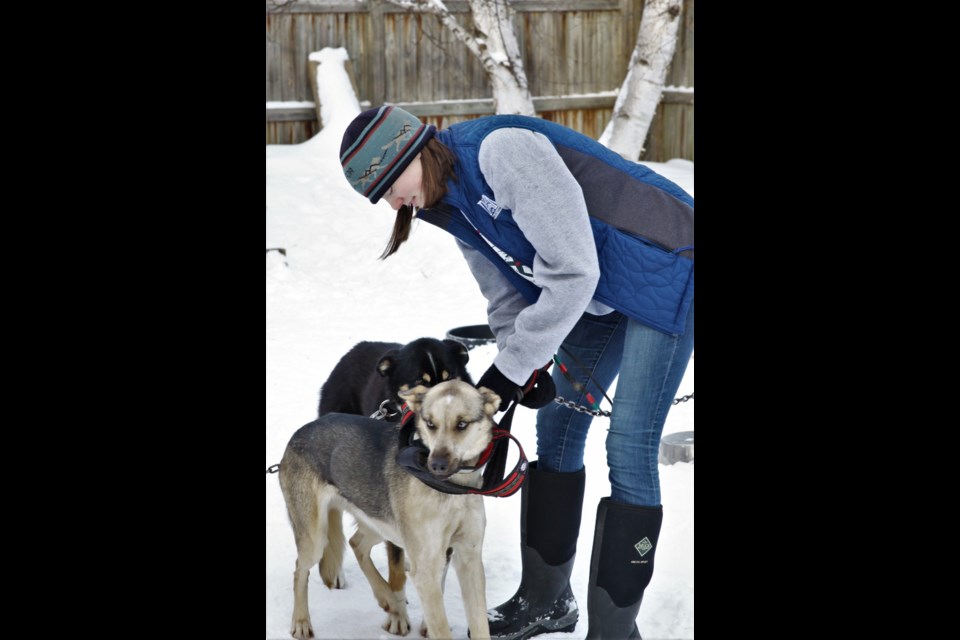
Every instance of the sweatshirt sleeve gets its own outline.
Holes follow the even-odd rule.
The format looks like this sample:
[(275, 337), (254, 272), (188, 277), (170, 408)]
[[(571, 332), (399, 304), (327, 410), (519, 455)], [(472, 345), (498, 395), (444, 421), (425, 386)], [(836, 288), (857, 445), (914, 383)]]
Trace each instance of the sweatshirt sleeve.
[(491, 326), (497, 334), (499, 351), (493, 362), (505, 376), (517, 384), (523, 384), (535, 369), (546, 365), (585, 310), (593, 296), (599, 277), (599, 267), (593, 235), (582, 190), (548, 139), (541, 134), (525, 129), (506, 128), (493, 131), (483, 141), (479, 150), (479, 166), (498, 203), (512, 210), (514, 220), (536, 251), (532, 267), (534, 283), (543, 290), (536, 304), (520, 306), (510, 297), (484, 295), (488, 298), (488, 313), (503, 331), (512, 318), (512, 330), (502, 340), (492, 321)]

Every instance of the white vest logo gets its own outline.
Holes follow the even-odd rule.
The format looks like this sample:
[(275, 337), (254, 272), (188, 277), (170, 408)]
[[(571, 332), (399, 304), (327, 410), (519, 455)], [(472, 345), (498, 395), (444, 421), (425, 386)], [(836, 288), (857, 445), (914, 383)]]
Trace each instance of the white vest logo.
[(654, 547), (647, 537), (646, 537), (634, 545), (635, 548), (641, 556), (645, 555)]
[[(470, 219), (461, 210), (461, 213), (471, 226), (486, 243), (493, 250), (504, 260), (504, 262), (518, 274), (532, 283), (536, 284), (533, 277), (533, 270), (517, 260), (495, 245), (479, 231)], [(477, 203), (483, 206), (484, 201), (493, 205), (496, 209), (496, 215), (490, 213), (496, 217), (502, 208), (493, 201), (488, 199), (484, 195), (484, 199)]]
[(522, 264), (520, 261), (516, 260), (498, 247), (494, 245), (487, 240), (488, 245), (517, 273), (530, 282), (534, 282), (532, 269)]
[(494, 219), (498, 217), (503, 208), (493, 200), (485, 195), (482, 195), (481, 199), (477, 204), (481, 207)]

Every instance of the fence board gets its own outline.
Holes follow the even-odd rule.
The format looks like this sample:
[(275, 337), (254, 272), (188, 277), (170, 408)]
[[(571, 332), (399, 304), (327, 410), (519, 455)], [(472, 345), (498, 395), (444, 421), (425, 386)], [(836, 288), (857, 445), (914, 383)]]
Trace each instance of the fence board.
[(298, 144), (314, 136), (317, 132), (315, 121), (301, 121), (297, 122), (266, 122), (266, 144)]
[(277, 0), (266, 0), (266, 13), (271, 14), (311, 14), (334, 13), (359, 13), (369, 11), (368, 2), (358, 2), (354, 0), (324, 0), (318, 3), (312, 3), (308, 1), (293, 2)]
[(691, 106), (683, 109), (684, 117), (683, 121), (684, 125), (683, 129), (679, 132), (682, 143), (681, 150), (677, 157), (687, 159), (694, 162), (694, 108)]
[(315, 124), (318, 120), (317, 107), (285, 107), (283, 108), (268, 108), (266, 111), (266, 120), (268, 123), (273, 122), (303, 122), (308, 121)]
[[(493, 98), (482, 98), (425, 102), (390, 102), (417, 116), (440, 115), (492, 115), (494, 111)], [(616, 99), (616, 91), (608, 93), (579, 96), (555, 96), (533, 97), (534, 106), (538, 114), (549, 111), (612, 109)], [(317, 120), (316, 110), (309, 106), (288, 107), (284, 106), (268, 106), (266, 113), (267, 121)], [(662, 104), (694, 105), (694, 94), (690, 92), (667, 90), (662, 93), (661, 100)], [(349, 74), (350, 60), (347, 64)]]
[[(284, 2), (276, 0), (266, 0), (266, 10), (267, 14), (309, 14), (332, 13), (360, 13), (369, 11), (371, 6), (376, 0), (360, 2), (355, 0), (320, 0), (316, 3), (303, 0), (299, 2)], [(619, 8), (619, 0), (510, 0), (516, 12), (551, 11), (606, 10), (615, 10)], [(451, 12), (464, 12), (469, 10), (469, 3), (464, 0), (447, 0), (444, 4)], [(384, 10), (393, 13), (408, 12), (408, 9), (388, 4)]]
[(266, 90), (267, 100), (271, 100), (271, 96), (280, 95), (279, 76), (279, 65), (271, 63), (280, 59), (281, 53), (281, 46), (275, 33), (277, 21), (271, 19), (271, 15), (266, 15), (266, 59), (268, 62), (266, 65)]
[(693, 2), (685, 2), (680, 18), (681, 22), (678, 27), (676, 48), (676, 52), (671, 62), (666, 81), (667, 86), (678, 86), (693, 87), (693, 69), (694, 65), (693, 54)]

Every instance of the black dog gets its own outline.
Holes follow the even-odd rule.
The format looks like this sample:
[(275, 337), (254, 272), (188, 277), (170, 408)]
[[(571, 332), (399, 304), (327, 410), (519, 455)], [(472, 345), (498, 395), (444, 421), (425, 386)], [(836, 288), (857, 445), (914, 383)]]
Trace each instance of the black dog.
[(456, 378), (474, 384), (466, 369), (469, 358), (467, 349), (462, 343), (448, 339), (420, 338), (405, 345), (383, 342), (360, 342), (343, 356), (321, 388), (318, 416), (333, 412), (370, 416), (377, 412), (385, 401), (390, 401), (384, 406), (389, 421), (400, 420), (399, 407), (402, 402), (397, 393), (421, 385), (430, 387), (440, 382)]

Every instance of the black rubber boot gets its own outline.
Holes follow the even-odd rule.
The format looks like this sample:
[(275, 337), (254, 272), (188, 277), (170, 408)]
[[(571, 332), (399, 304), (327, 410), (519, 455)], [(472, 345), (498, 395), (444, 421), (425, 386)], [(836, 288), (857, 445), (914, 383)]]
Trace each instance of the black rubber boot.
[(636, 623), (644, 591), (652, 577), (656, 550), (662, 522), (662, 506), (647, 507), (611, 502), (609, 498), (602, 498), (598, 506), (588, 588), (588, 631), (586, 636), (587, 640), (610, 640), (641, 639)]
[(585, 481), (585, 470), (573, 473), (556, 473), (537, 471), (537, 462), (531, 462), (521, 493), (521, 544), (522, 578), (517, 592), (506, 602), (488, 611), (491, 636), (518, 640), (549, 632), (572, 632), (578, 620), (578, 608), (569, 581), (572, 572), (581, 520), (581, 513)]

